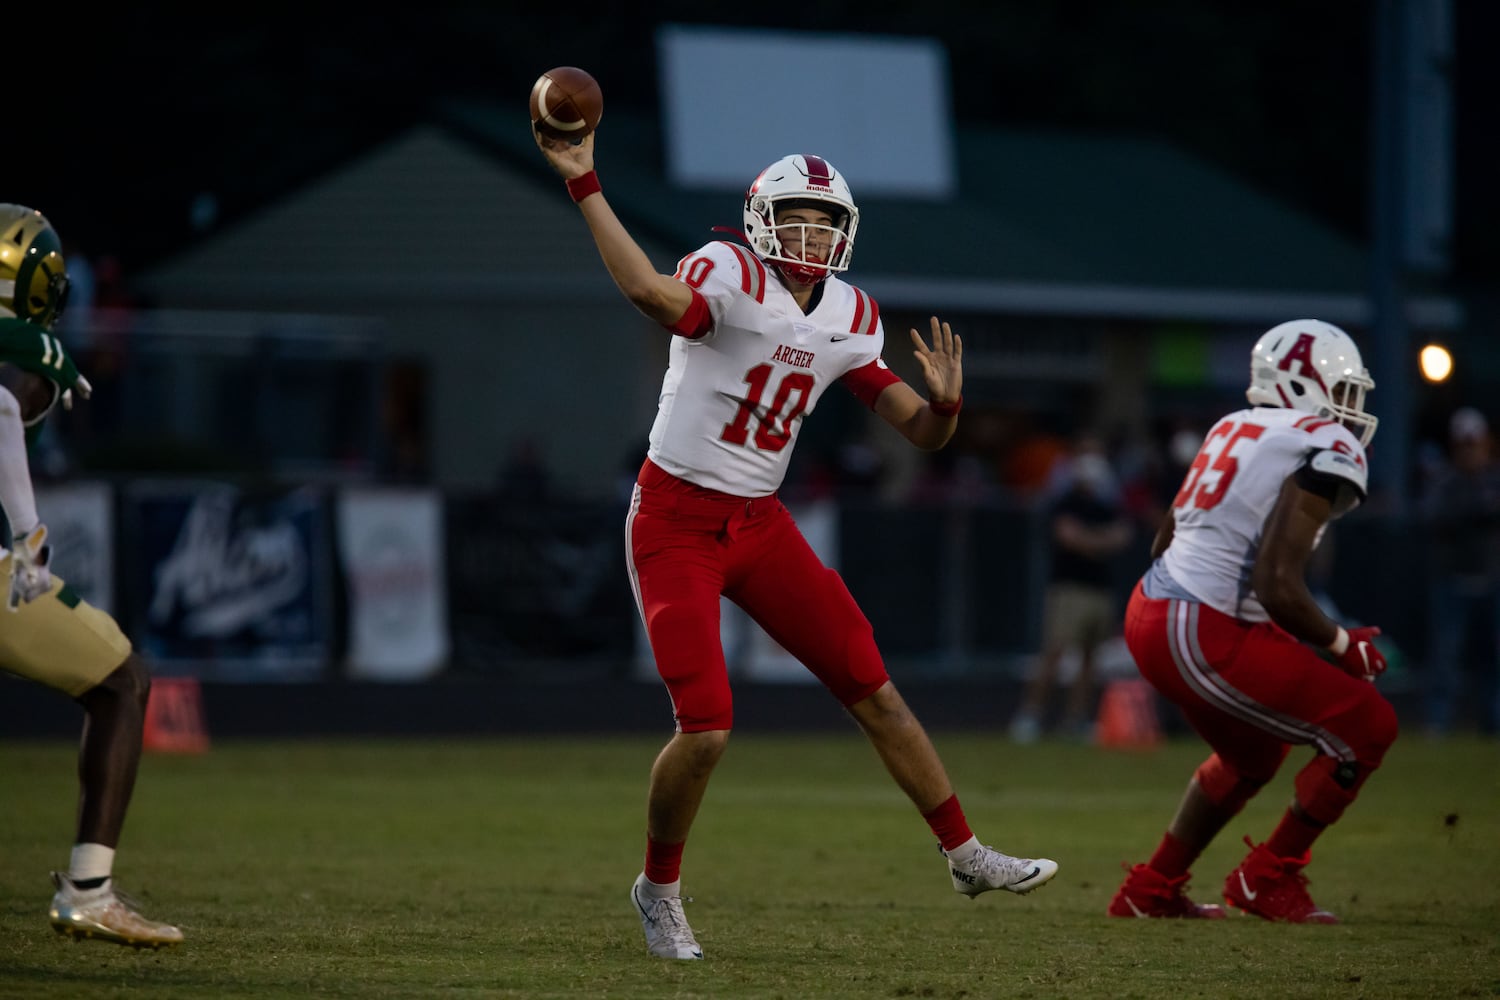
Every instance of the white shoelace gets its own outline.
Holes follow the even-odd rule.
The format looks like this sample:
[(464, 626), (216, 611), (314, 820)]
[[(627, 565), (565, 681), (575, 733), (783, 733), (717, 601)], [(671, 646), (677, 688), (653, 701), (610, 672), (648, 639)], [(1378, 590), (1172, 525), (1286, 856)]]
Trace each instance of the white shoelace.
[(989, 881), (1004, 885), (1015, 881), (1028, 873), (1028, 868), (1033, 862), (1008, 856), (986, 845), (982, 845), (970, 863), (974, 871), (984, 877)]
[(686, 920), (683, 910), (684, 897), (676, 896), (661, 898), (653, 898), (637, 892), (638, 899), (644, 903), (647, 919), (661, 936), (674, 945), (688, 946), (696, 949), (698, 945)]

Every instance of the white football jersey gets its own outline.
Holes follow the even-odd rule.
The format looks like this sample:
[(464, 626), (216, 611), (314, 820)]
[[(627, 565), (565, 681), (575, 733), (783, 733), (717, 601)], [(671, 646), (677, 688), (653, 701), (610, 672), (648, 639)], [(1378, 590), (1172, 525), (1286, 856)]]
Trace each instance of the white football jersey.
[(705, 297), (713, 325), (701, 338), (674, 336), (649, 443), (649, 458), (664, 470), (691, 483), (739, 496), (758, 497), (774, 493), (783, 481), (803, 419), (812, 412), (824, 391), (847, 372), (880, 360), (884, 337), (875, 301), (859, 289), (833, 276), (824, 280), (821, 301), (806, 315), (776, 276), (749, 249), (722, 241), (710, 243), (681, 260), (675, 276)]
[(1200, 601), (1224, 613), (1247, 621), (1265, 621), (1270, 618), (1251, 589), (1251, 574), (1267, 518), (1286, 479), (1304, 465), (1311, 464), (1315, 471), (1347, 480), (1363, 499), (1367, 491), (1367, 466), (1365, 450), (1354, 435), (1340, 423), (1292, 409), (1257, 407), (1232, 413), (1220, 419), (1208, 433), (1173, 503), (1174, 536), (1161, 561), (1174, 582)]

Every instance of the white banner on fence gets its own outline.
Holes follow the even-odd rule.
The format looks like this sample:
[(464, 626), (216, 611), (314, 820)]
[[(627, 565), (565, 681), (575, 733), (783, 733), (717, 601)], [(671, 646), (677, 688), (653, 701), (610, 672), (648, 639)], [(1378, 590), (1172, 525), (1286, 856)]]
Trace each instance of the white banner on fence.
[(420, 489), (355, 489), (340, 491), (337, 508), (337, 534), (340, 557), (348, 587), (349, 677), (362, 680), (413, 681), (425, 679), (444, 668), (450, 651), (447, 615), (442, 500), (436, 491)]
[(48, 540), (53, 550), (51, 565), (54, 572), (65, 580), (83, 600), (107, 613), (114, 614), (114, 520), (111, 488), (107, 483), (80, 482), (67, 484), (38, 486), (35, 491), (39, 519), (48, 527)]

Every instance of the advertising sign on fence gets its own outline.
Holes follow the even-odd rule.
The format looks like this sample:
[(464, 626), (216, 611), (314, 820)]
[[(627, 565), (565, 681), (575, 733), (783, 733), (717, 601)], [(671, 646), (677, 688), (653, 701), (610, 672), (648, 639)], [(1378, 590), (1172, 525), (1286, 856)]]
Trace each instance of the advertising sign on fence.
[(307, 489), (252, 494), (220, 483), (141, 483), (126, 487), (122, 519), (127, 565), (123, 576), (131, 609), (126, 630), (162, 673), (232, 681), (301, 681), (321, 679), (332, 652), (331, 577), (327, 503), (318, 491)]
[(442, 498), (435, 490), (399, 489), (350, 489), (339, 493), (337, 511), (338, 550), (348, 590), (349, 649), (347, 654), (348, 674), (353, 679), (391, 681), (420, 681), (444, 668), (449, 654)]

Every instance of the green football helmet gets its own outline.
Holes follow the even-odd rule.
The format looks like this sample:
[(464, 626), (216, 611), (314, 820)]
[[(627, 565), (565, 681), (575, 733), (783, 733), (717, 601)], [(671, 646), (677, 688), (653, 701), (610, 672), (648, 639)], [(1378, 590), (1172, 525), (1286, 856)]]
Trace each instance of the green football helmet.
[(0, 203), (0, 316), (10, 315), (50, 330), (62, 312), (66, 303), (68, 283), (60, 238), (41, 212), (17, 204)]

